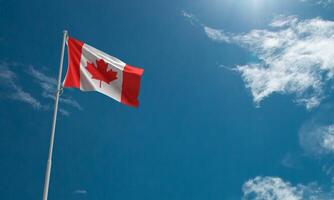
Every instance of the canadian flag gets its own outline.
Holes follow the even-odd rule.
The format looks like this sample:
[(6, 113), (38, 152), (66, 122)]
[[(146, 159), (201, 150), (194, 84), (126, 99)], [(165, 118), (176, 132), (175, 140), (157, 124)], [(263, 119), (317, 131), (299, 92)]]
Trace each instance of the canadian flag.
[(144, 70), (140, 68), (136, 68), (129, 65), (120, 60), (101, 51), (87, 44), (70, 37), (69, 36), (67, 41), (68, 49), (68, 67), (64, 82), (64, 87), (78, 88), (83, 91), (96, 91), (106, 95), (126, 105), (137, 107), (139, 104), (138, 99), (141, 77)]

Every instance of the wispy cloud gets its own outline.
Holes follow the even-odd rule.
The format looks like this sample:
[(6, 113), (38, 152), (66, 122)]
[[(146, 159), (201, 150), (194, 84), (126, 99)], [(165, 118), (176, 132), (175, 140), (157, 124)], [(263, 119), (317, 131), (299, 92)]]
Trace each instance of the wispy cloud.
[(333, 105), (329, 104), (323, 104), (314, 114), (310, 119), (303, 124), (299, 131), (299, 143), (303, 151), (304, 157), (315, 159), (317, 160), (317, 164), (326, 175), (334, 178), (334, 119), (334, 109)]
[[(249, 88), (252, 94), (254, 102), (259, 105), (261, 101), (275, 93), (293, 95), (296, 103), (305, 105), (306, 109), (311, 109), (320, 105), (321, 103), (333, 89), (334, 69), (334, 22), (318, 18), (304, 20), (300, 19), (296, 16), (278, 16), (268, 23), (268, 29), (255, 29), (245, 33), (231, 33), (221, 29), (216, 29), (205, 25), (197, 21), (197, 25), (202, 28), (207, 37), (216, 42), (222, 43), (235, 44), (250, 51), (252, 53), (257, 56), (258, 61), (244, 65), (238, 65), (233, 69), (241, 74), (247, 88)], [(333, 199), (334, 194), (334, 190), (320, 186), (315, 182), (307, 184), (293, 184), (278, 177), (265, 177), (259, 176), (244, 183), (243, 188), (243, 200), (329, 200)], [(329, 176), (333, 176), (334, 168), (332, 163), (333, 159), (328, 160), (326, 155), (333, 155), (334, 151), (334, 121), (327, 120), (324, 123), (321, 118), (321, 123), (308, 122), (299, 132), (300, 144), (306, 153), (319, 161), (323, 171)], [(298, 168), (300, 164), (294, 154), (287, 154), (283, 159), (281, 164), (290, 168)], [(195, 15), (189, 14), (184, 17), (197, 19)], [(332, 115), (326, 114), (326, 118), (334, 119), (334, 111)], [(326, 158), (326, 161), (320, 161), (322, 157)]]
[(299, 154), (288, 153), (285, 155), (284, 156), (280, 162), (281, 165), (287, 168), (294, 169), (298, 169), (302, 168), (301, 158)]
[(329, 6), (334, 5), (334, 0), (299, 0), (302, 2), (308, 2), (320, 5), (324, 7), (328, 7)]
[(182, 10), (181, 13), (181, 15), (187, 19), (192, 25), (196, 25), (199, 24), (199, 21), (196, 16), (191, 13), (188, 12), (184, 10)]
[[(57, 82), (56, 79), (46, 75), (40, 71), (36, 70), (33, 66), (30, 66), (28, 72), (40, 86), (42, 89), (42, 95), (45, 99), (46, 98), (54, 99), (54, 94), (56, 90), (57, 86)], [(61, 97), (60, 97), (59, 101), (64, 104), (77, 108), (78, 110), (82, 110), (82, 108), (78, 102), (74, 100), (70, 97), (63, 96)]]
[(226, 33), (225, 34), (223, 30), (219, 30), (215, 29), (205, 26), (204, 25), (204, 30), (208, 37), (213, 40), (215, 41), (224, 42), (228, 43), (231, 42), (230, 35), (229, 37)]
[(320, 144), (320, 145), (325, 151), (330, 153), (334, 153), (334, 124), (333, 124), (317, 128), (319, 130), (321, 134), (318, 135), (321, 135)]
[(312, 155), (317, 157), (322, 156), (330, 155), (334, 155), (334, 119), (333, 121), (334, 114), (334, 110), (331, 105), (327, 105), (320, 108), (311, 119), (305, 122), (299, 131), (299, 142), (304, 151), (309, 155)]
[(262, 177), (260, 176), (255, 178), (244, 183), (243, 188), (243, 194), (244, 192), (243, 199), (246, 200), (333, 200), (334, 191), (330, 190), (326, 191), (315, 183), (311, 183), (307, 185), (300, 184), (294, 185), (287, 181), (285, 181), (278, 177)]
[(275, 93), (284, 94), (291, 94), (295, 96), (295, 102), (305, 105), (308, 110), (318, 106), (326, 96), (326, 92), (330, 91), (326, 87), (334, 78), (334, 22), (318, 18), (302, 20), (295, 16), (278, 16), (268, 24), (269, 28), (260, 30), (256, 29), (249, 31), (251, 32), (236, 34), (227, 32), (223, 30), (211, 28), (202, 24), (201, 25), (208, 38), (216, 42), (236, 44), (247, 49), (258, 57), (258, 62), (241, 65), (237, 65), (236, 69), (241, 75), (246, 85), (250, 90), (252, 94), (254, 102), (258, 105), (266, 98)]
[(293, 186), (289, 183), (288, 182), (284, 182), (282, 179), (274, 177), (257, 177), (251, 180), (250, 180), (245, 183), (244, 184), (242, 189), (244, 194), (243, 199), (264, 200), (298, 200), (302, 199), (302, 193), (298, 188)]
[[(11, 70), (10, 71), (9, 66), (10, 64), (3, 62), (1, 63), (0, 64), (0, 83), (2, 88), (6, 90), (2, 95), (4, 97), (19, 101), (26, 103), (30, 105), (34, 108), (36, 109), (40, 109), (42, 108), (42, 104), (35, 98), (29, 93), (23, 90), (23, 89), (18, 83), (16, 74)], [(9, 90), (12, 92), (7, 92)]]
[[(41, 99), (54, 99), (54, 96), (56, 89), (57, 82), (55, 78), (53, 78), (38, 70), (34, 67), (30, 66), (26, 72), (30, 76), (26, 79), (31, 79), (40, 86), (42, 91), (39, 99), (35, 98), (32, 94), (28, 92), (19, 84), (18, 79), (18, 74), (9, 68), (14, 67), (22, 64), (12, 63), (0, 62), (0, 88), (1, 86), (0, 95), (3, 97), (11, 99), (18, 101), (24, 102), (32, 106), (33, 108), (41, 110), (49, 110), (53, 107), (48, 104), (51, 102), (42, 103)], [(59, 100), (61, 104), (73, 107), (79, 110), (83, 110), (82, 109), (81, 105), (70, 96), (61, 96)], [(71, 113), (63, 108), (60, 108), (59, 111), (61, 114), (67, 116)]]
[(75, 194), (79, 194), (83, 195), (87, 194), (87, 190), (81, 189), (76, 190), (74, 192)]
[(65, 116), (69, 116), (70, 114), (70, 112), (61, 108), (60, 107), (58, 111), (60, 111), (58, 112)]

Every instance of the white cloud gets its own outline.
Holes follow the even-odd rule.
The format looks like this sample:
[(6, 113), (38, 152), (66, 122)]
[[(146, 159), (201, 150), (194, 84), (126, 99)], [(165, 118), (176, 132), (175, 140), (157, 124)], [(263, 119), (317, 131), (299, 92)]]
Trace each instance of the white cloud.
[(293, 26), (297, 24), (298, 23), (298, 19), (297, 16), (291, 15), (293, 16), (288, 16), (280, 15), (276, 17), (274, 18), (276, 19), (272, 20), (272, 21), (269, 25), (272, 27), (277, 27), (277, 28), (289, 26)]
[(243, 188), (243, 200), (333, 200), (334, 193), (332, 190), (328, 191), (325, 191), (315, 183), (313, 183), (306, 185), (301, 184), (293, 185), (289, 182), (285, 181), (278, 177), (263, 177), (259, 176), (255, 178), (244, 183)]
[(83, 189), (77, 189), (79, 190), (75, 190), (74, 193), (77, 194), (83, 194), (81, 195), (87, 194), (87, 191)]
[(60, 97), (59, 100), (61, 103), (71, 106), (78, 109), (78, 110), (82, 110), (82, 109), (81, 105), (75, 100), (71, 98), (73, 97)]
[(213, 40), (223, 42), (230, 42), (230, 37), (228, 36), (221, 30), (214, 29), (206, 26), (204, 26), (204, 30), (208, 37), (212, 39)]
[(16, 91), (8, 96), (15, 100), (24, 102), (29, 104), (35, 108), (38, 109), (42, 108), (42, 106), (40, 102), (36, 99), (29, 93), (24, 91), (23, 90), (22, 88), (16, 85), (12, 85), (15, 86), (12, 88)]
[[(41, 110), (51, 110), (52, 106), (42, 102), (36, 98), (30, 93), (25, 90), (18, 82), (18, 76), (15, 72), (9, 68), (14, 67), (21, 66), (21, 64), (13, 63), (0, 62), (0, 96), (6, 98), (7, 98), (26, 103), (32, 106), (33, 108)], [(29, 80), (32, 77), (35, 82), (39, 85), (42, 90), (41, 97), (48, 99), (54, 99), (54, 94), (56, 90), (57, 81), (53, 78), (46, 75), (32, 66), (30, 66), (27, 72), (30, 75)], [(64, 96), (64, 95), (59, 98), (60, 103), (73, 107), (79, 110), (83, 110), (82, 109), (81, 105), (70, 96)], [(63, 108), (60, 108), (59, 111), (62, 115), (68, 116), (71, 113)]]
[[(57, 82), (55, 78), (50, 77), (46, 75), (40, 71), (36, 70), (33, 66), (30, 66), (28, 72), (33, 78), (34, 76), (35, 81), (39, 84), (42, 89), (42, 96), (46, 98), (54, 99), (54, 95), (57, 87)], [(78, 110), (82, 110), (82, 108), (80, 104), (76, 101), (71, 98), (72, 97), (67, 97), (61, 96), (59, 99), (60, 102), (73, 107), (77, 108)]]
[(44, 96), (49, 94), (55, 92), (57, 83), (56, 79), (55, 79), (51, 77), (47, 76), (41, 72), (37, 70), (32, 66), (30, 66), (28, 70), (28, 72), (40, 86), (41, 87), (43, 91), (42, 95)]
[(250, 180), (245, 183), (244, 183), (243, 187), (244, 199), (265, 200), (300, 200), (302, 196), (302, 191), (301, 191), (296, 187), (292, 186), (290, 183), (286, 182), (279, 178), (273, 177), (257, 177), (254, 179)]
[(329, 124), (331, 125), (308, 125), (303, 127), (299, 133), (300, 143), (303, 149), (308, 153), (312, 155), (324, 155), (333, 154), (334, 152), (334, 124)]
[(199, 23), (199, 21), (196, 16), (184, 10), (182, 10), (181, 13), (181, 15), (187, 19), (192, 25), (195, 25)]
[(280, 163), (283, 166), (287, 168), (294, 169), (298, 169), (302, 168), (303, 165), (302, 165), (300, 157), (298, 154), (288, 153), (287, 153), (282, 159)]
[[(315, 156), (318, 158), (324, 157), (327, 161), (329, 159), (327, 155), (334, 155), (334, 109), (333, 105), (329, 104), (324, 104), (316, 111), (312, 117), (303, 124), (299, 131), (299, 141), (300, 145), (306, 154), (309, 155)], [(326, 162), (327, 164), (331, 164)]]
[(305, 105), (307, 109), (317, 107), (326, 96), (326, 84), (333, 80), (334, 76), (334, 22), (317, 18), (306, 20), (301, 20), (294, 16), (277, 16), (269, 25), (270, 29), (265, 29), (261, 30), (255, 29), (247, 33), (236, 34), (228, 33), (221, 30), (203, 26), (204, 31), (209, 38), (217, 42), (233, 43), (249, 50), (257, 56), (259, 60), (257, 63), (252, 63), (244, 65), (238, 65), (236, 68), (240, 73), (246, 85), (251, 91), (255, 103), (259, 105), (262, 100), (275, 93), (284, 94), (291, 94), (295, 96), (295, 102)]
[(65, 116), (69, 116), (70, 114), (71, 113), (66, 110), (61, 108), (59, 108), (59, 113), (60, 113)]
[(196, 18), (195, 15), (192, 14), (187, 12), (188, 11), (182, 10), (181, 13), (181, 15), (187, 18)]
[(29, 93), (23, 90), (21, 86), (17, 83), (17, 78), (15, 73), (7, 67), (10, 64), (2, 62), (1, 64), (0, 62), (0, 82), (1, 86), (7, 90), (11, 90), (11, 92), (5, 92), (4, 97), (8, 98), (26, 103), (30, 105), (34, 108), (36, 109), (40, 109), (42, 108), (42, 104)]
[(320, 106), (310, 119), (305, 122), (300, 129), (298, 134), (299, 136), (299, 144), (303, 151), (302, 157), (306, 158), (316, 159), (316, 166), (328, 177), (332, 177), (334, 181), (334, 116), (334, 109), (333, 105), (329, 104), (325, 104)]
[(334, 124), (328, 126), (322, 127), (322, 131), (323, 131), (321, 144), (322, 148), (326, 149), (329, 152), (333, 153), (334, 151)]
[(325, 7), (327, 7), (334, 4), (334, 0), (299, 0), (302, 2), (308, 2), (313, 3), (324, 6)]

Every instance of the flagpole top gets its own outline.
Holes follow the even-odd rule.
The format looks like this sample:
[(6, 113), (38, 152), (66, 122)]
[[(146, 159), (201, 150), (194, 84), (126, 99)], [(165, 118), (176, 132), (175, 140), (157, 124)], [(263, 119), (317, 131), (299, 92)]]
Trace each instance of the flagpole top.
[(63, 30), (64, 39), (66, 44), (67, 44), (68, 36), (68, 31), (67, 30)]
[(63, 30), (64, 37), (65, 35), (66, 37), (66, 41), (68, 36), (68, 31), (67, 30)]

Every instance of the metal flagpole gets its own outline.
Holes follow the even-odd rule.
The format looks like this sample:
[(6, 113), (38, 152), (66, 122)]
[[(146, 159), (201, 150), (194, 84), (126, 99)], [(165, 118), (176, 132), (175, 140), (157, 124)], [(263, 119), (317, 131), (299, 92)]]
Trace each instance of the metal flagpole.
[(52, 157), (54, 140), (56, 124), (57, 113), (58, 109), (58, 103), (60, 94), (62, 89), (61, 86), (61, 82), (63, 63), (64, 57), (65, 45), (67, 37), (67, 32), (65, 29), (63, 32), (63, 38), (61, 54), (59, 67), (58, 78), (57, 90), (55, 94), (55, 102), (54, 109), (52, 126), (51, 133), (49, 151), (45, 176), (44, 188), (43, 195), (43, 200), (47, 200), (48, 198), (48, 193), (50, 178), (52, 162)]

